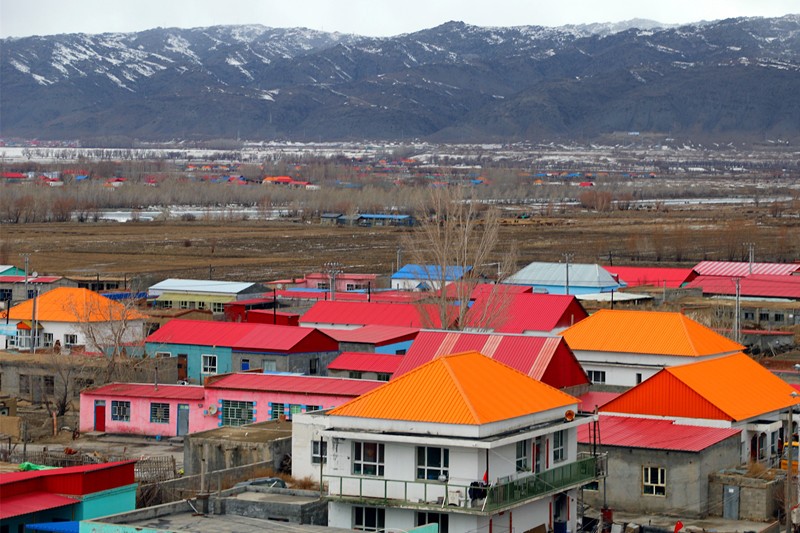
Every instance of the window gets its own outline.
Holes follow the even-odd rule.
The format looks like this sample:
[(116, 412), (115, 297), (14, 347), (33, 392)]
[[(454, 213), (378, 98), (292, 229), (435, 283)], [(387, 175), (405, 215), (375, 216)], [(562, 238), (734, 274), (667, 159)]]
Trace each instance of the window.
[(354, 442), (353, 463), (353, 474), (357, 475), (380, 476), (384, 476), (384, 444), (372, 442)]
[(416, 526), (421, 526), (429, 524), (438, 524), (438, 529), (439, 533), (449, 533), (449, 515), (445, 513), (419, 512), (417, 514)]
[(130, 401), (111, 401), (111, 419), (115, 421), (119, 421), (130, 422)]
[(381, 531), (385, 529), (385, 509), (381, 508), (365, 507), (353, 507), (353, 529), (365, 531)]
[(280, 415), (285, 415), (285, 407), (283, 403), (272, 403), (271, 412), (271, 420), (275, 420), (279, 419)]
[(317, 440), (312, 442), (312, 463), (314, 464), (327, 463), (327, 442)]
[(349, 371), (349, 378), (354, 379), (361, 379), (362, 377), (362, 372), (356, 371)]
[(436, 480), (442, 476), (449, 478), (449, 450), (445, 448), (431, 447), (417, 447), (417, 479)]
[(202, 301), (198, 302), (197, 303), (197, 309), (201, 310), (205, 310), (206, 308), (206, 303)]
[(320, 410), (321, 408), (321, 406), (312, 405), (308, 405), (307, 407), (306, 405), (306, 411), (307, 413)]
[(52, 376), (44, 376), (43, 378), (44, 394), (48, 396), (52, 396), (55, 394), (54, 377)]
[(530, 441), (524, 440), (516, 443), (516, 472), (526, 472), (531, 470), (530, 453)]
[(64, 337), (64, 346), (66, 347), (70, 347), (78, 344), (78, 338), (77, 334), (65, 334)]
[(396, 356), (397, 355), (404, 355), (407, 353), (407, 349), (399, 349), (395, 351)]
[(30, 394), (30, 388), (31, 390), (30, 381), (30, 376), (21, 374), (19, 376), (19, 391), (20, 395), (26, 395)]
[(744, 314), (744, 320), (751, 320), (751, 321), (755, 319), (755, 313), (752, 311), (744, 311), (743, 316)]
[(0, 289), (0, 301), (5, 302), (12, 300), (12, 289)]
[(250, 360), (246, 358), (242, 358), (244, 359), (241, 359), (241, 370), (244, 371), (248, 371), (250, 368)]
[(769, 321), (769, 313), (767, 313), (761, 312), (763, 313), (759, 313), (759, 321)]
[(36, 295), (36, 290), (32, 289), (28, 289), (27, 294), (27, 299), (33, 299)]
[(389, 381), (391, 376), (390, 374), (386, 373), (378, 373), (377, 376), (377, 380), (380, 381)]
[(224, 311), (224, 303), (214, 302), (212, 304), (212, 312), (215, 313), (223, 313)]
[(155, 354), (155, 358), (170, 358), (171, 356), (171, 352), (156, 352)]
[(587, 373), (589, 378), (592, 383), (606, 383), (606, 372), (604, 371), (589, 370)]
[(170, 407), (168, 403), (150, 403), (150, 423), (169, 423), (170, 415)]
[(54, 343), (54, 337), (53, 333), (43, 333), (43, 346), (46, 347), (53, 347)]
[(597, 481), (593, 481), (583, 486), (583, 489), (589, 491), (599, 491), (599, 482)]
[(665, 468), (651, 467), (645, 466), (643, 469), (643, 495), (649, 495), (666, 496)]
[(217, 374), (217, 356), (212, 354), (202, 354), (202, 374)]
[(553, 435), (553, 462), (556, 463), (564, 461), (566, 459), (565, 446), (565, 430), (556, 431)]
[(782, 313), (775, 313), (774, 318), (774, 322), (783, 322), (784, 320), (784, 314)]
[(164, 309), (171, 309), (172, 307), (172, 301), (166, 300), (165, 300), (161, 302), (161, 307)]
[(262, 368), (264, 372), (276, 372), (277, 370), (277, 366), (276, 361), (272, 360), (266, 360), (266, 359), (262, 361)]
[(328, 290), (331, 288), (330, 287), (329, 283), (325, 282), (318, 282), (317, 285), (317, 289), (324, 290)]
[(290, 407), (290, 414), (292, 419), (294, 414), (303, 413), (303, 409), (301, 405), (297, 404), (291, 404)]
[(228, 426), (239, 426), (253, 422), (255, 418), (255, 402), (222, 400), (222, 424)]
[(642, 381), (642, 373), (636, 373), (636, 384), (640, 384)]
[(317, 358), (313, 358), (309, 360), (309, 374), (311, 375), (315, 375), (318, 373), (319, 359)]
[(179, 301), (179, 308), (182, 309), (190, 309), (190, 302), (188, 301)]

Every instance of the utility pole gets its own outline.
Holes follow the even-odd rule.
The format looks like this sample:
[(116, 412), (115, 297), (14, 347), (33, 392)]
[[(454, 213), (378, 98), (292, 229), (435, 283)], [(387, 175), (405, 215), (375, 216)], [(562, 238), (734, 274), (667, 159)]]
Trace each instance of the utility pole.
[(565, 294), (570, 295), (569, 278), (569, 273), (570, 261), (574, 258), (574, 254), (567, 252), (566, 251), (563, 255), (565, 259), (566, 276), (565, 277)]
[(340, 263), (333, 261), (329, 262), (326, 262), (324, 266), (325, 268), (325, 272), (328, 274), (330, 287), (329, 288), (331, 296), (331, 301), (335, 301), (335, 296), (336, 288), (335, 284), (336, 280), (336, 276), (342, 272), (342, 266)]
[(748, 247), (749, 267), (749, 274), (752, 274), (753, 272), (754, 254), (755, 244), (751, 242), (752, 243), (744, 243), (744, 245)]
[(29, 265), (29, 254), (20, 254), (24, 259), (25, 270), (24, 291), (24, 296), (23, 300), (28, 300), (28, 285), (29, 279), (28, 281)]
[(741, 328), (740, 323), (740, 284), (741, 278), (734, 278), (735, 288), (735, 304), (734, 327), (734, 338), (735, 342), (740, 343), (740, 332)]

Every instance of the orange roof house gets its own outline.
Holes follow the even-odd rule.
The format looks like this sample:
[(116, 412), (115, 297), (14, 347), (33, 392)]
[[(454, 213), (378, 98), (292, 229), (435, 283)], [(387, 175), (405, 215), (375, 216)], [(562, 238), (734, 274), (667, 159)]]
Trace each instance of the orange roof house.
[(663, 367), (685, 364), (689, 362), (739, 353), (744, 347), (685, 316), (681, 313), (665, 312), (617, 310), (600, 310), (561, 333), (594, 383), (600, 383), (623, 386), (633, 386), (653, 375)]
[(677, 420), (698, 425), (741, 428), (744, 447), (742, 462), (748, 459), (768, 461), (779, 448), (777, 441), (782, 431), (783, 419), (789, 408), (800, 403), (794, 388), (743, 353), (663, 369), (652, 377), (599, 408), (604, 413)]
[(118, 302), (84, 288), (59, 287), (17, 305), (0, 315), (2, 319), (8, 318), (9, 326), (16, 326), (16, 335), (6, 335), (10, 348), (31, 349), (31, 333), (34, 323), (36, 324), (36, 348), (50, 348), (59, 345), (63, 347), (78, 345), (85, 346), (88, 351), (100, 350), (102, 346), (93, 345), (86, 337), (91, 337), (95, 342), (110, 343), (126, 343), (142, 340), (145, 315)]
[[(510, 515), (525, 517), (525, 524), (548, 524), (554, 516), (565, 517), (568, 529), (576, 527), (577, 488), (597, 477), (598, 457), (577, 455), (577, 428), (592, 419), (576, 414), (578, 399), (473, 350), (440, 356), (334, 409), (297, 415), (293, 420), (292, 454), (294, 475), (318, 479), (327, 490), (329, 526), (350, 528), (364, 524), (382, 529), (404, 529), (421, 512), (436, 513), (459, 531), (490, 530), (493, 525), (509, 524)], [(363, 504), (374, 509), (367, 524)]]

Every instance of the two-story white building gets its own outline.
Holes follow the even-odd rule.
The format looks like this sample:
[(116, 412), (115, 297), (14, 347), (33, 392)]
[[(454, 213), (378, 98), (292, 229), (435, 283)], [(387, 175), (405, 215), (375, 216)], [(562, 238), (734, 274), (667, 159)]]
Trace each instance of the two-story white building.
[(577, 487), (595, 480), (603, 472), (601, 458), (577, 454), (577, 428), (593, 419), (576, 417), (577, 399), (474, 351), (439, 357), (376, 389), (334, 409), (296, 415), (293, 424), (293, 476), (319, 480), (329, 501), (329, 526), (371, 531), (408, 530), (416, 526), (436, 522), (442, 533), (520, 531), (543, 528), (560, 533), (577, 530)]

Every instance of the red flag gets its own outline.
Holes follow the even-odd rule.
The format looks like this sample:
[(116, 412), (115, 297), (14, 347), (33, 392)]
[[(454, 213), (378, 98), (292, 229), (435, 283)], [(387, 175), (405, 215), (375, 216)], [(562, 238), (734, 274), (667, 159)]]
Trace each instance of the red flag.
[(484, 474), (483, 477), (483, 483), (488, 484), (488, 469), (487, 469)]
[(682, 522), (680, 521), (676, 522), (674, 532), (674, 533), (678, 533), (683, 527), (684, 526)]

